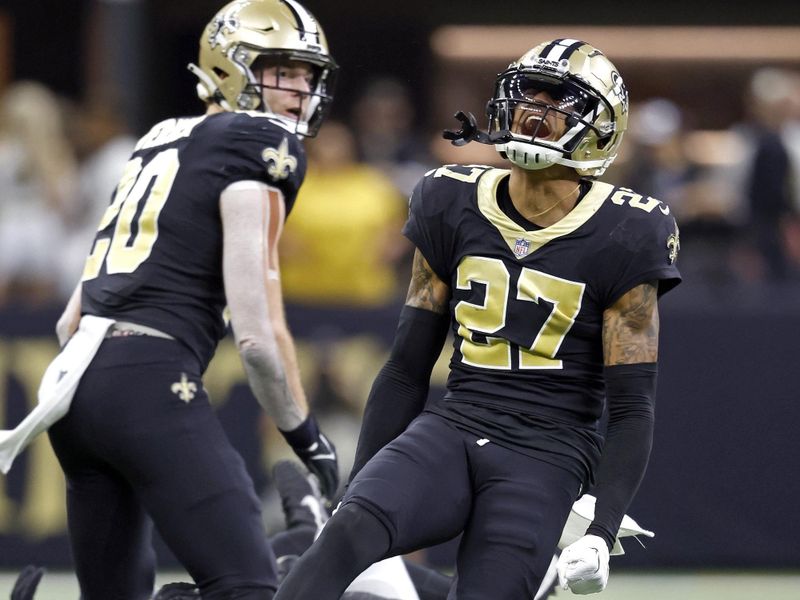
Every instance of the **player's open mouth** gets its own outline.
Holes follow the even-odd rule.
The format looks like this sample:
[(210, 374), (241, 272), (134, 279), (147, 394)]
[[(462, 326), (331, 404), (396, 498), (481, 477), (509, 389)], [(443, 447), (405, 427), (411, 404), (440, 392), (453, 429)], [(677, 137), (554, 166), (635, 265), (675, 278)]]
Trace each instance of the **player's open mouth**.
[(520, 133), (542, 139), (546, 139), (550, 137), (553, 132), (552, 128), (546, 119), (543, 119), (539, 116), (529, 116), (523, 123), (520, 129)]

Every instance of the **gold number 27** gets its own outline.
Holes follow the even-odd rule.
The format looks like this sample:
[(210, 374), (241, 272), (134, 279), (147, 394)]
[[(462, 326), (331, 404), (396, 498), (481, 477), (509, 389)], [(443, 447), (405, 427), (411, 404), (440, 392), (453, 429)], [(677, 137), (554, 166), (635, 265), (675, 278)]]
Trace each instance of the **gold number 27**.
[[(149, 257), (158, 235), (158, 219), (174, 182), (179, 167), (178, 150), (173, 148), (159, 153), (143, 167), (141, 158), (132, 159), (126, 165), (112, 204), (107, 208), (97, 230), (102, 231), (116, 219), (116, 224), (111, 238), (98, 238), (86, 261), (81, 281), (91, 280), (99, 275), (104, 260), (108, 274), (132, 273)], [(138, 221), (138, 230), (135, 237), (131, 240), (133, 220), (143, 199), (144, 203)]]
[[(467, 364), (490, 369), (508, 370), (512, 368), (512, 345), (518, 348), (520, 369), (562, 369), (562, 361), (554, 358), (580, 311), (585, 284), (567, 280), (536, 270), (523, 268), (517, 282), (517, 299), (537, 303), (544, 299), (554, 306), (529, 348), (518, 347), (505, 338), (490, 336), (506, 326), (508, 299), (510, 288), (510, 275), (502, 260), (483, 257), (467, 256), (460, 262), (457, 272), (457, 288), (471, 290), (473, 283), (485, 284), (485, 297), (482, 305), (461, 301), (455, 306), (455, 317), (459, 324), (458, 333), (462, 338), (461, 347), (462, 361)], [(482, 333), (486, 341), (477, 341), (472, 333)]]

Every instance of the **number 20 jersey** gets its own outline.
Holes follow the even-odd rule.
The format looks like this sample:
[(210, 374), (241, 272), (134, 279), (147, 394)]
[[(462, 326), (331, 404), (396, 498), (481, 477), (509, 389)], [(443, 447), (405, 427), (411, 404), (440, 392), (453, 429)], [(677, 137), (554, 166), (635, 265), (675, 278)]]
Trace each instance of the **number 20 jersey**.
[(220, 193), (230, 184), (245, 180), (260, 181), (282, 191), (285, 206), (281, 206), (278, 194), (270, 194), (270, 231), (282, 225), (273, 215), (288, 215), (306, 172), (305, 156), (300, 139), (277, 120), (257, 113), (225, 112), (194, 118), (172, 119), (157, 124), (138, 143), (101, 222), (82, 277), (82, 312), (150, 326), (175, 337), (192, 349), (204, 370), (226, 328), (222, 313), (226, 305), (222, 273), (222, 228), (219, 204)]
[[(411, 197), (404, 234), (416, 245), (437, 276), (451, 288), (450, 309), (454, 341), (446, 396), (431, 409), (471, 428), (491, 440), (502, 438), (512, 446), (539, 446), (559, 453), (556, 443), (531, 441), (525, 423), (564, 424), (593, 431), (603, 410), (604, 396), (602, 332), (604, 310), (632, 288), (644, 282), (658, 281), (660, 295), (681, 281), (675, 262), (679, 245), (678, 228), (666, 204), (605, 183), (584, 181), (582, 198), (562, 220), (544, 229), (507, 216), (497, 198), (505, 192), (510, 171), (480, 166), (446, 166), (429, 172), (418, 184)], [(591, 436), (590, 445), (595, 446), (598, 438)]]

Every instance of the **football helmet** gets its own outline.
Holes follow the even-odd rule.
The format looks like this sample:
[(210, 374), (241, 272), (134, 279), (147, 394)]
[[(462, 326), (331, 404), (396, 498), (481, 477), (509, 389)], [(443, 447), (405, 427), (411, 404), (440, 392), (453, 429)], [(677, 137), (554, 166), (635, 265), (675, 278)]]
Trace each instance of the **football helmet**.
[(489, 138), (504, 158), (525, 169), (542, 169), (557, 163), (575, 168), (582, 177), (599, 177), (614, 160), (627, 125), (629, 105), (627, 90), (616, 68), (601, 51), (582, 41), (571, 39), (557, 39), (537, 45), (497, 76), (494, 94), (487, 106), (489, 121)]
[[(296, 134), (312, 137), (316, 134), (330, 107), (338, 67), (330, 54), (324, 32), (311, 13), (295, 0), (234, 0), (220, 9), (207, 25), (201, 37), (198, 65), (190, 64), (189, 68), (198, 78), (197, 93), (202, 101), (216, 102), (226, 110), (257, 110), (283, 120), (291, 120), (284, 116), (273, 113), (264, 98), (263, 89), (267, 87), (261, 83), (259, 69), (299, 61), (311, 66), (313, 74), (309, 92), (296, 92), (308, 96), (305, 108), (294, 123)], [(282, 87), (279, 76), (273, 89), (290, 89)]]

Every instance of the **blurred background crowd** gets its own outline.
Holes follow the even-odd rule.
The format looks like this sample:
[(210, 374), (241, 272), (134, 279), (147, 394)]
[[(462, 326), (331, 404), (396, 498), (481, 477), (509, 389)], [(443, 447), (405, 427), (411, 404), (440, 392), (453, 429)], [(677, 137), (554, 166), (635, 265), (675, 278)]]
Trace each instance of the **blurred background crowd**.
[[(281, 254), (287, 313), (297, 336), (301, 365), (312, 402), (334, 432), (346, 474), (368, 388), (383, 360), (407, 286), (412, 248), (400, 233), (412, 187), (427, 170), (445, 163), (503, 164), (490, 147), (457, 149), (441, 141), (441, 130), (456, 125), (451, 114), (460, 109), (473, 111), (481, 121), (496, 73), (533, 44), (547, 38), (579, 36), (602, 49), (620, 69), (632, 96), (631, 121), (619, 158), (603, 179), (669, 203), (680, 224), (683, 285), (666, 299), (665, 325), (682, 333), (664, 337), (667, 376), (684, 395), (660, 392), (676, 405), (674, 425), (689, 411), (713, 421), (722, 402), (750, 404), (754, 388), (775, 400), (763, 422), (786, 417), (783, 393), (796, 375), (796, 330), (783, 345), (775, 341), (796, 325), (800, 296), (800, 16), (790, 3), (744, 8), (715, 1), (688, 14), (662, 2), (652, 7), (629, 1), (601, 4), (578, 1), (560, 4), (497, 2), (424, 3), (420, 1), (370, 6), (358, 2), (307, 0), (303, 3), (320, 19), (342, 71), (333, 116), (307, 145), (309, 172), (282, 239)], [(0, 394), (0, 423), (14, 423), (33, 400), (13, 344), (46, 336), (80, 275), (96, 227), (135, 142), (158, 119), (202, 112), (186, 63), (195, 60), (198, 35), (221, 1), (92, 0), (20, 2), (0, 7), (0, 363), (8, 388)], [(209, 371), (209, 387), (269, 503), (269, 465), (287, 452), (246, 394), (235, 356), (223, 348)], [(62, 498), (43, 499), (32, 514), (33, 469), (53, 458), (31, 458), (0, 484), (0, 548), (17, 548), (5, 567), (41, 554), (46, 539), (64, 534)], [(695, 343), (724, 356), (708, 369), (736, 369), (734, 358), (758, 373), (758, 358), (789, 367), (776, 371), (784, 383), (748, 383), (737, 398), (681, 373), (683, 350)], [(676, 436), (668, 412), (658, 425), (665, 455)], [(651, 469), (654, 491), (667, 477), (676, 484), (670, 463)], [(729, 566), (746, 559), (719, 552), (711, 563)], [(715, 316), (724, 318), (714, 340), (704, 328)], [(753, 330), (777, 347), (754, 349)], [(668, 552), (649, 557), (676, 566), (667, 535)], [(796, 559), (760, 554), (768, 567)], [(434, 388), (443, 384), (445, 363), (435, 373)], [(765, 326), (762, 313), (777, 311), (778, 319)], [(658, 515), (646, 512), (645, 526), (658, 525)], [(726, 446), (710, 440), (717, 453), (727, 454)], [(779, 445), (780, 432), (769, 431), (769, 439)], [(694, 392), (698, 402), (679, 404)], [(709, 535), (723, 537), (723, 523)]]

